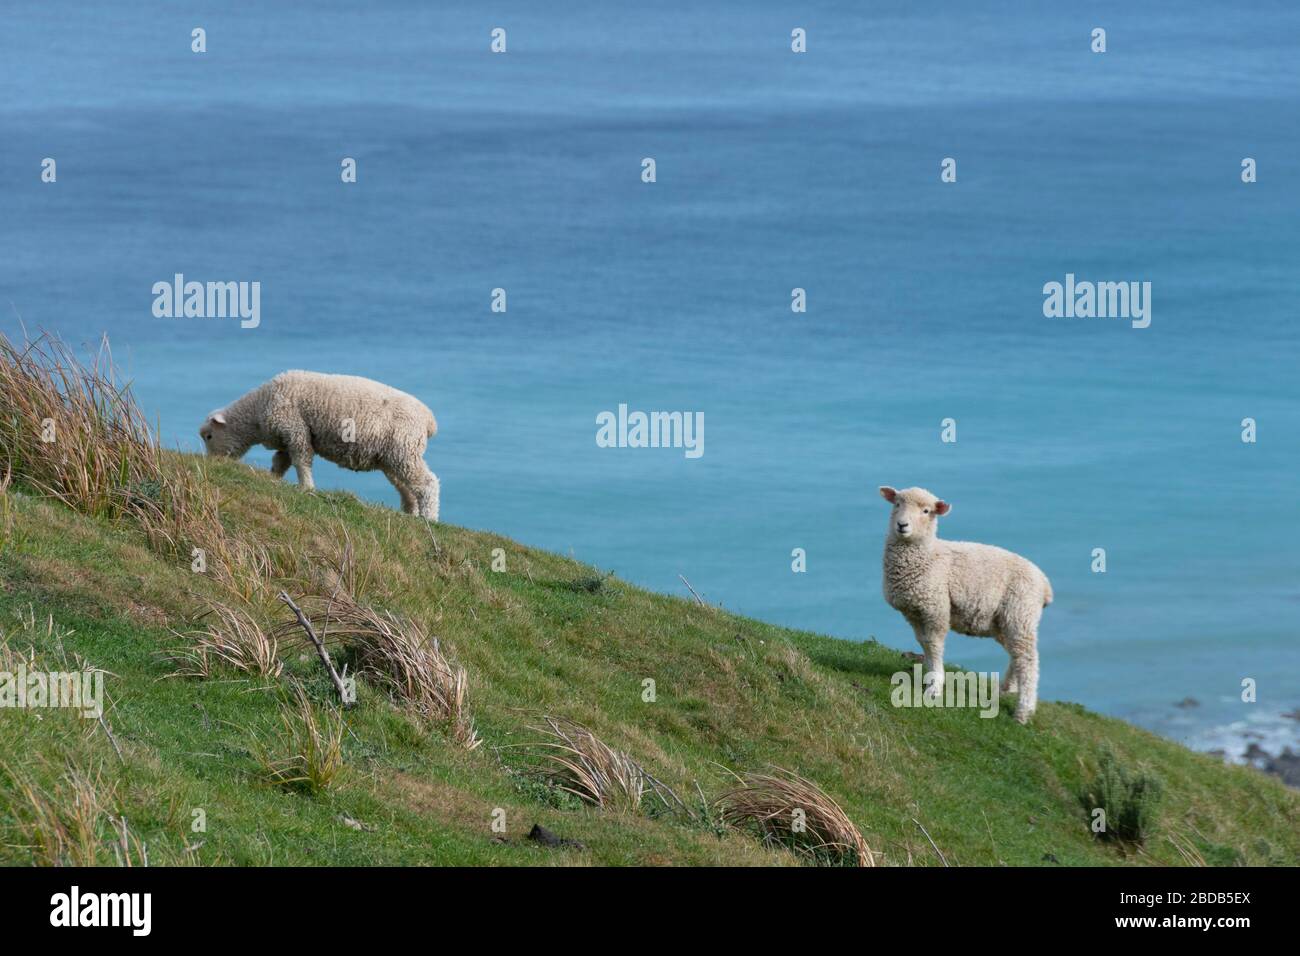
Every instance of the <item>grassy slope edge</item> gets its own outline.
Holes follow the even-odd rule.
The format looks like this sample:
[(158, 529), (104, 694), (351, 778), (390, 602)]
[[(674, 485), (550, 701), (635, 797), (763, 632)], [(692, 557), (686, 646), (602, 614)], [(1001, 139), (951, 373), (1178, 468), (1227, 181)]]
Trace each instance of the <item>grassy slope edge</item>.
[[(412, 720), (373, 689), (346, 715), (345, 768), (336, 787), (316, 795), (287, 792), (259, 782), (252, 744), (280, 719), (275, 682), (232, 674), (210, 681), (178, 679), (162, 654), (213, 584), (184, 558), (159, 554), (128, 521), (89, 518), (17, 487), (5, 491), (0, 523), (0, 629), (20, 651), (31, 643), (41, 661), (77, 655), (108, 672), (109, 722), (123, 758), (97, 723), (50, 712), (0, 710), (5, 763), (47, 790), (56, 792), (69, 764), (90, 768), (153, 862), (257, 864), (785, 864), (798, 858), (742, 835), (651, 813), (614, 814), (558, 801), (519, 773), (528, 711), (562, 714), (582, 722), (687, 797), (718, 792), (733, 771), (783, 766), (813, 779), (843, 806), (885, 864), (941, 865), (935, 846), (951, 865), (1295, 864), (1300, 857), (1296, 793), (1253, 771), (1229, 766), (1077, 705), (1045, 701), (1029, 727), (967, 710), (899, 710), (889, 704), (889, 675), (911, 666), (897, 650), (788, 630), (605, 579), (588, 566), (490, 534), (424, 522), (340, 493), (307, 494), (236, 462), (202, 466), (219, 497), (227, 531), (308, 552), (345, 529), (385, 604), (416, 618), (448, 645), (469, 672), (471, 709), (485, 745), (469, 753)], [(1096, 841), (1078, 800), (1103, 746), (1160, 776), (1167, 790), (1155, 836), (1137, 852)], [(34, 854), (16, 823), (20, 800), (0, 789), (0, 863), (28, 863)], [(585, 844), (585, 849), (545, 849), (523, 838), (535, 822)], [(332, 693), (315, 660), (287, 662), (322, 702)], [(505, 550), (507, 571), (490, 571), (493, 548)], [(490, 828), (497, 809), (505, 812), (504, 842)], [(207, 832), (191, 831), (195, 808), (204, 811)], [(655, 681), (656, 701), (642, 701), (645, 678)]]

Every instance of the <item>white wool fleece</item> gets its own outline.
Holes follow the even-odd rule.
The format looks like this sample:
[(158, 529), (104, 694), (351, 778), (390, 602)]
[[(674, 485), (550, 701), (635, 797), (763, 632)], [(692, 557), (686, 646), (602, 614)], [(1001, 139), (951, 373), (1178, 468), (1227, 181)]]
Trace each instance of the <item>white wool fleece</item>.
[(1054, 598), (1049, 580), (1036, 565), (1017, 554), (991, 545), (938, 539), (937, 520), (952, 507), (923, 488), (896, 489), (882, 485), (880, 495), (892, 504), (883, 560), (883, 590), (886, 601), (907, 619), (924, 651), (923, 674), (928, 685), (941, 691), (943, 682), (943, 649), (948, 630), (972, 636), (995, 638), (1008, 652), (1010, 660), (1001, 690), (1020, 693), (1014, 718), (1024, 724), (1035, 711), (1038, 679), (1037, 631), (1042, 611)]
[(208, 416), (199, 431), (209, 454), (240, 458), (256, 443), (275, 451), (271, 471), (280, 478), (291, 464), (296, 470), (300, 487), (314, 488), (311, 469), (314, 454), (354, 471), (381, 470), (400, 493), (403, 511), (437, 521), (439, 508), (439, 481), (422, 461), (429, 437), (436, 435), (437, 425), (431, 410), (413, 396), (378, 382), (361, 377), (294, 370), (284, 372)]

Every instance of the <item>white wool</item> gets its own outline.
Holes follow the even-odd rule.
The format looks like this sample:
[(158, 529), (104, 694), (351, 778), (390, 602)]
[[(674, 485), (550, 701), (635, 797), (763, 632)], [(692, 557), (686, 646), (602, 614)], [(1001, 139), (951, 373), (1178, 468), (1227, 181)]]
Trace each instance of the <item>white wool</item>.
[(1024, 724), (1036, 709), (1038, 676), (1037, 631), (1043, 608), (1052, 602), (1052, 586), (1038, 566), (1017, 554), (989, 545), (938, 539), (937, 521), (951, 507), (923, 488), (895, 489), (882, 485), (880, 494), (893, 504), (883, 560), (883, 588), (886, 601), (907, 618), (924, 653), (923, 671), (927, 684), (943, 686), (943, 647), (949, 629), (966, 635), (995, 638), (1008, 652), (1010, 660), (1001, 690), (1020, 693), (1014, 718)]
[(415, 397), (383, 384), (362, 377), (287, 370), (208, 416), (200, 430), (209, 454), (240, 458), (256, 443), (273, 450), (272, 472), (279, 478), (293, 465), (301, 488), (314, 488), (311, 467), (315, 455), (354, 471), (382, 470), (401, 495), (403, 511), (437, 521), (439, 508), (439, 481), (422, 460), (428, 441), (438, 429), (432, 412)]

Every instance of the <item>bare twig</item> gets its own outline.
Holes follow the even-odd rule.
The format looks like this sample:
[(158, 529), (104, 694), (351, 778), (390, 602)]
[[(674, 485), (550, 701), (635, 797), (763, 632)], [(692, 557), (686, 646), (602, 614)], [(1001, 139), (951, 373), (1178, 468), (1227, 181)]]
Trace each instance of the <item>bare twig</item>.
[(924, 826), (917, 820), (913, 817), (913, 822), (919, 827), (939, 857), (944, 866), (948, 867), (949, 865), (941, 850), (937, 846)]
[(111, 743), (120, 761), (125, 764), (125, 759), (121, 749), (116, 739), (101, 713), (98, 717), (98, 721)]
[(300, 609), (288, 595), (286, 591), (281, 591), (277, 598), (289, 607), (315, 647), (337, 690), (343, 707), (350, 707), (352, 702), (350, 701), (342, 680), (334, 666), (322, 641), (316, 634), (309, 621)]
[(683, 582), (700, 606), (705, 607), (709, 606), (706, 603), (691, 585), (689, 581), (683, 575), (679, 573), (679, 577)]

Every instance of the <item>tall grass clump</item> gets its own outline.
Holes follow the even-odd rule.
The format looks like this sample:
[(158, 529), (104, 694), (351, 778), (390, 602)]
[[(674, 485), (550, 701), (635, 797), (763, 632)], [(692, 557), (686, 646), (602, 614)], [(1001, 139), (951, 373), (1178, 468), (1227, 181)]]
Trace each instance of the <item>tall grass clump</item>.
[(217, 540), (214, 556), (207, 566), (212, 578), (227, 594), (248, 606), (258, 608), (264, 613), (268, 613), (274, 604), (273, 595), (277, 592), (272, 582), (282, 574), (270, 550), (259, 541), (224, 535)]
[(360, 552), (354, 545), (350, 531), (344, 522), (336, 522), (326, 545), (314, 551), (310, 558), (316, 591), (322, 594), (345, 593), (353, 597), (369, 595), (378, 586), (382, 586), (386, 575), (379, 557), (380, 548), (377, 541), (371, 538), (369, 547)]
[[(1141, 846), (1154, 831), (1164, 790), (1162, 781), (1153, 774), (1126, 767), (1108, 747), (1100, 753), (1098, 773), (1080, 797), (1090, 828), (1100, 839)], [(1096, 810), (1104, 811), (1104, 816), (1098, 817)]]
[(179, 637), (187, 640), (188, 645), (171, 652), (171, 658), (178, 666), (177, 675), (205, 679), (212, 677), (215, 670), (221, 666), (257, 677), (278, 678), (283, 670), (277, 639), (273, 631), (264, 628), (253, 614), (239, 607), (211, 600), (207, 609), (199, 619), (206, 626), (184, 633), (176, 632)]
[(106, 339), (89, 359), (83, 362), (65, 343), (45, 333), (19, 344), (0, 333), (0, 469), (38, 494), (58, 500), (74, 510), (95, 517), (114, 519), (127, 515), (135, 518), (154, 546), (188, 551), (191, 546), (217, 547), (222, 534), (215, 499), (197, 465), (187, 465), (162, 451), (158, 439), (127, 385), (119, 382)]
[(765, 843), (794, 850), (816, 862), (869, 867), (876, 865), (874, 856), (860, 832), (840, 806), (814, 783), (788, 770), (774, 768), (772, 773), (745, 773), (737, 784), (718, 797), (715, 804), (724, 823), (742, 831), (756, 832)]
[(584, 802), (601, 808), (624, 812), (634, 812), (640, 808), (644, 794), (652, 784), (651, 778), (631, 756), (607, 745), (586, 727), (565, 718), (541, 715), (539, 724), (529, 728), (542, 735), (542, 740), (526, 746), (541, 759), (535, 772), (562, 791), (572, 794)]
[[(468, 679), (466, 669), (452, 661), (443, 650), (437, 638), (429, 636), (417, 621), (359, 603), (339, 582), (330, 595), (309, 595), (302, 600), (302, 607), (323, 639), (338, 642), (354, 656), (354, 673), (388, 692), (392, 698), (411, 707), (421, 718), (445, 726), (452, 740), (471, 751), (482, 743), (470, 715), (468, 703)], [(302, 638), (294, 622), (286, 622), (280, 633), (298, 643)]]
[(0, 478), (0, 554), (3, 554), (13, 541), (16, 527), (16, 510), (9, 490), (12, 480), (12, 471), (6, 471)]
[(100, 772), (70, 767), (53, 788), (48, 789), (40, 785), (29, 775), (9, 764), (0, 763), (0, 806), (6, 807), (11, 821), (4, 829), (4, 842), (9, 846), (26, 850), (34, 864), (44, 866), (94, 866), (102, 862), (101, 854), (107, 855), (107, 837), (111, 827), (110, 806), (114, 799), (111, 787)]
[(345, 727), (341, 713), (334, 708), (319, 712), (299, 683), (295, 682), (288, 699), (281, 704), (279, 734), (271, 741), (255, 735), (253, 739), (253, 752), (265, 779), (276, 786), (313, 794), (321, 792), (332, 786), (343, 766), (342, 743)]

